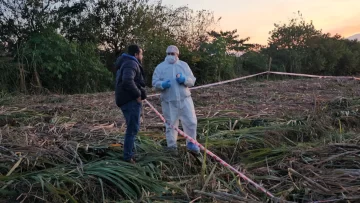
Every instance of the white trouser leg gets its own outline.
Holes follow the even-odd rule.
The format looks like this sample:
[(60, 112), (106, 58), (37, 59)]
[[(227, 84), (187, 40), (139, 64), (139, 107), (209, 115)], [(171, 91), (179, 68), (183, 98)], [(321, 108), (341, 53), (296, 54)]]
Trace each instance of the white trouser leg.
[[(177, 127), (178, 129), (179, 123), (179, 110), (178, 105), (179, 107), (179, 102), (174, 101), (170, 102), (162, 102), (162, 110), (165, 120), (175, 127)], [(167, 146), (170, 147), (177, 147), (177, 140), (178, 132), (166, 124), (166, 134)]]
[[(180, 109), (180, 118), (181, 122), (184, 132), (192, 138), (196, 140), (197, 134), (197, 119), (195, 110), (192, 98), (191, 97), (187, 97), (183, 102), (183, 105), (181, 105), (182, 109)], [(188, 144), (188, 139), (187, 142)]]

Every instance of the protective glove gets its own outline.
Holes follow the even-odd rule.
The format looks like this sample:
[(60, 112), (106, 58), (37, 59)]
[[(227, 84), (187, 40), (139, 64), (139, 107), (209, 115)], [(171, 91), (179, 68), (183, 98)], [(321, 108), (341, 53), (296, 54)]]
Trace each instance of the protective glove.
[(179, 84), (183, 84), (185, 81), (186, 80), (185, 75), (184, 77), (182, 73), (178, 73), (180, 74), (177, 74), (176, 80)]
[(162, 82), (162, 84), (161, 85), (163, 89), (166, 89), (171, 87), (171, 85), (170, 80), (169, 80)]

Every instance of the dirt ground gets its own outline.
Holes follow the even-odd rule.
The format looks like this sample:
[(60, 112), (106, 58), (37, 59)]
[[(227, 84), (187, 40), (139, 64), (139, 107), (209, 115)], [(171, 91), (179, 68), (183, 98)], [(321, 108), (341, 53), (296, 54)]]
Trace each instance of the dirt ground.
[[(330, 126), (336, 126), (330, 130), (341, 131), (338, 135), (329, 135), (326, 139), (337, 139), (333, 142), (317, 147), (310, 142), (310, 146), (302, 149), (303, 142), (295, 143), (296, 139), (286, 141), (294, 148), (279, 148), (269, 149), (260, 142), (252, 147), (249, 140), (244, 138), (239, 147), (231, 143), (228, 147), (225, 143), (238, 142), (224, 137), (212, 140), (210, 144), (217, 147), (214, 152), (224, 158), (230, 158), (237, 149), (241, 160), (231, 159), (231, 164), (240, 167), (247, 163), (254, 177), (258, 176), (269, 189), (283, 191), (283, 195), (287, 197), (299, 187), (312, 188), (321, 200), (329, 191), (311, 181), (315, 179), (335, 192), (328, 197), (340, 197), (334, 194), (355, 194), (352, 198), (357, 200), (358, 189), (356, 187), (360, 178), (353, 178), (354, 174), (358, 173), (359, 146), (360, 139), (352, 134), (348, 139), (343, 132), (359, 132), (360, 82), (355, 80), (311, 79), (273, 80), (257, 79), (259, 80), (246, 80), (208, 88), (193, 90), (192, 95), (199, 120), (220, 118), (246, 120), (271, 120), (290, 122), (304, 121), (306, 117), (316, 117), (318, 112), (323, 112), (317, 116), (328, 116), (325, 122), (336, 119), (344, 119), (343, 124), (353, 124), (346, 126), (341, 123), (337, 126), (332, 123), (324, 123), (314, 120), (304, 126), (312, 126), (315, 131)], [(6, 165), (3, 169), (13, 166), (13, 158), (23, 154), (36, 163), (38, 157), (63, 157), (59, 153), (66, 153), (60, 147), (69, 145), (86, 147), (90, 145), (103, 146), (117, 142), (121, 139), (126, 127), (121, 111), (114, 103), (114, 91), (105, 93), (70, 95), (21, 95), (0, 99), (0, 150), (4, 151), (0, 156), (0, 162)], [(154, 140), (164, 140), (164, 125), (150, 107), (144, 104), (140, 135), (147, 136)], [(281, 145), (277, 130), (266, 130), (259, 133), (270, 146)], [(251, 157), (263, 159), (260, 150), (270, 153), (269, 157), (273, 158), (273, 166), (258, 165)], [(161, 112), (160, 98), (151, 96), (147, 99)], [(240, 140), (244, 128), (233, 133), (238, 133)], [(332, 118), (332, 113), (339, 113), (344, 115)], [(299, 178), (294, 183), (292, 178), (291, 173)], [(339, 177), (340, 183), (334, 182), (334, 177)], [(247, 152), (250, 156), (250, 162), (246, 162)], [(349, 101), (355, 101), (348, 110)], [(250, 126), (250, 130), (259, 130), (254, 126)], [(302, 174), (309, 176), (311, 180), (305, 179)], [(156, 93), (149, 88), (149, 95)], [(277, 156), (281, 158), (276, 165)], [(217, 184), (215, 181), (213, 185), (215, 189)], [(328, 108), (335, 102), (334, 107)], [(201, 132), (200, 125), (197, 132)], [(191, 188), (193, 184), (185, 186)], [(297, 170), (288, 172), (288, 169)], [(346, 143), (340, 142), (347, 139)]]
[[(309, 79), (298, 79), (294, 80), (270, 81), (263, 81), (246, 80), (208, 88), (193, 90), (192, 94), (198, 118), (227, 117), (252, 118), (268, 118), (273, 117), (288, 119), (300, 118), (313, 112), (324, 104), (337, 98), (360, 97), (360, 81), (350, 80)], [(67, 139), (79, 141), (93, 140), (95, 135), (97, 140), (103, 139), (108, 135), (124, 132), (125, 125), (121, 111), (115, 104), (113, 92), (82, 95), (53, 95), (31, 96), (17, 96), (5, 101), (0, 107), (0, 125), (3, 135), (7, 130), (19, 134), (24, 134), (35, 139), (39, 137), (49, 139), (54, 136), (60, 135)], [(163, 131), (163, 123), (145, 103), (141, 127), (143, 131)], [(160, 97), (149, 97), (148, 99), (161, 113)], [(18, 139), (19, 144), (29, 145), (23, 139)], [(5, 129), (7, 123), (18, 128)], [(153, 90), (149, 89), (149, 95), (154, 94)], [(3, 137), (2, 143), (7, 142)]]

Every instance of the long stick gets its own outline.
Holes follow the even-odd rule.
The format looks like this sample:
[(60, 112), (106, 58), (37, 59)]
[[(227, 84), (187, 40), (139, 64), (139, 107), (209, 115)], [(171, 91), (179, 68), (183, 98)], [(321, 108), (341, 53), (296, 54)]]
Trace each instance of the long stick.
[(269, 61), (268, 68), (267, 81), (269, 78), (270, 71), (271, 69), (272, 57), (269, 57)]

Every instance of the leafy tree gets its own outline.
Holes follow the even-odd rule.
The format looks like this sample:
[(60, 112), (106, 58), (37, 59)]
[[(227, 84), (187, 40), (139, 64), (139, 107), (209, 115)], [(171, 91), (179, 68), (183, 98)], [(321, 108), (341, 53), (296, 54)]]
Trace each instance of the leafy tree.
[(63, 0), (0, 0), (0, 42), (6, 43), (7, 50), (14, 53), (17, 45), (29, 39), (32, 34), (49, 28), (60, 29), (63, 22), (66, 21), (71, 21), (73, 17), (82, 11), (85, 7), (84, 0), (79, 1)]
[(344, 43), (340, 40), (340, 36), (331, 37), (330, 34), (323, 34), (323, 35), (315, 37), (308, 42), (309, 46), (307, 59), (306, 63), (309, 67), (304, 67), (304, 71), (315, 74), (334, 74), (336, 67), (346, 48)]
[[(312, 22), (308, 23), (304, 20), (299, 12), (299, 18), (294, 18), (290, 20), (288, 24), (274, 24), (275, 28), (270, 32), (271, 36), (269, 38), (269, 47), (266, 53), (273, 58), (275, 62), (278, 61), (282, 61), (282, 64), (277, 64), (284, 66), (287, 72), (301, 72), (302, 63), (303, 59), (307, 56), (308, 40), (316, 36), (321, 35), (321, 30), (316, 30)], [(280, 58), (280, 60), (277, 59)]]
[(208, 42), (203, 43), (200, 49), (203, 52), (202, 57), (202, 61), (203, 65), (200, 67), (207, 67), (206, 69), (200, 68), (198, 70), (202, 77), (206, 79), (203, 80), (210, 82), (213, 81), (217, 81), (221, 80), (235, 77), (237, 68), (236, 65), (236, 58), (235, 54), (241, 51), (248, 50), (252, 45), (244, 43), (250, 39), (248, 38), (242, 39), (238, 39), (237, 30), (221, 32), (214, 31), (208, 32), (209, 36), (212, 40)]
[(95, 46), (91, 44), (84, 44), (80, 45), (74, 42), (69, 42), (62, 36), (51, 30), (49, 30), (37, 34), (33, 34), (27, 42), (21, 47), (21, 51), (19, 57), (21, 65), (26, 67), (26, 80), (32, 87), (36, 87), (42, 89), (43, 87), (52, 91), (57, 91), (61, 90), (65, 92), (74, 93), (100, 91), (110, 87), (111, 76), (109, 72), (106, 71), (99, 59)]
[(241, 56), (242, 62), (242, 69), (248, 74), (253, 74), (262, 72), (267, 71), (268, 61), (268, 57), (265, 55), (261, 53), (254, 51), (251, 51), (247, 52)]
[[(168, 46), (172, 44), (176, 44), (176, 41), (171, 38), (171, 37), (166, 34), (168, 33), (160, 33), (156, 34), (154, 33), (150, 33), (147, 38), (148, 39), (144, 44), (143, 42), (144, 55), (143, 62), (147, 85), (151, 86), (152, 75), (157, 65), (163, 61), (164, 61), (166, 54), (166, 50)], [(181, 59), (183, 59), (184, 54), (182, 49), (180, 47)]]
[(274, 30), (270, 32), (269, 45), (260, 52), (273, 58), (272, 69), (277, 69), (289, 72), (298, 72), (325, 75), (348, 75), (360, 73), (359, 66), (359, 43), (356, 41), (350, 41), (337, 34), (332, 36), (328, 33), (322, 33), (322, 31), (315, 28), (312, 22), (308, 23), (305, 22), (299, 13), (299, 18), (291, 19), (289, 23), (280, 25), (276, 23)]
[(193, 51), (198, 50), (204, 42), (209, 42), (209, 32), (215, 28), (213, 26), (217, 23), (212, 12), (204, 10), (196, 11), (196, 12), (186, 7), (181, 7), (169, 12), (171, 17), (168, 22), (166, 26), (170, 28), (170, 32), (173, 38), (177, 41), (180, 46), (185, 46), (189, 49)]
[(217, 39), (221, 38), (225, 40), (226, 44), (226, 51), (230, 53), (234, 51), (237, 52), (250, 50), (249, 49), (255, 46), (252, 44), (246, 43), (250, 38), (248, 37), (243, 39), (239, 39), (238, 40), (239, 36), (237, 33), (237, 29), (230, 31), (222, 31), (218, 32), (214, 31), (209, 32), (209, 36), (212, 38), (216, 38)]

